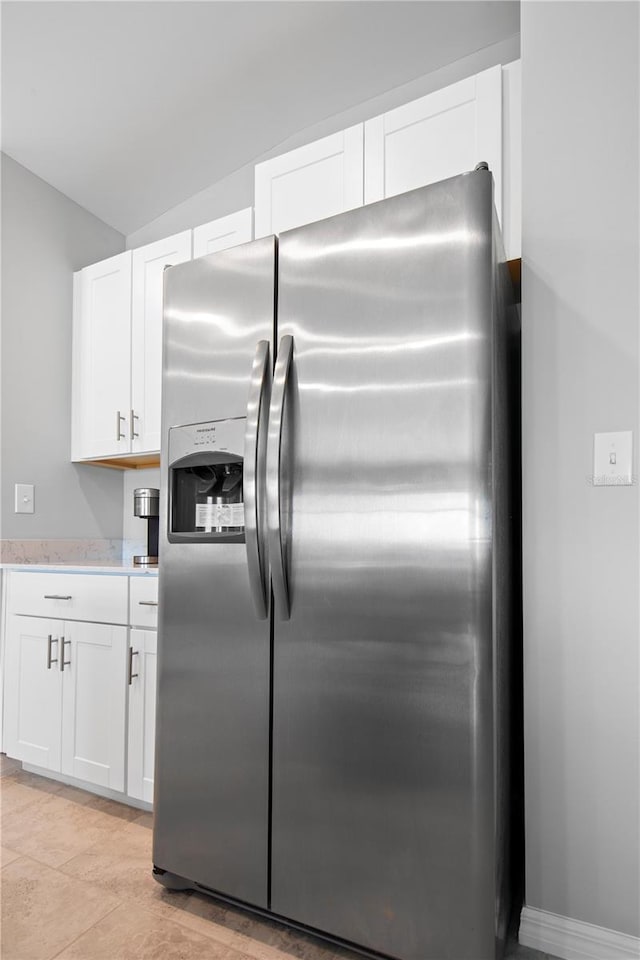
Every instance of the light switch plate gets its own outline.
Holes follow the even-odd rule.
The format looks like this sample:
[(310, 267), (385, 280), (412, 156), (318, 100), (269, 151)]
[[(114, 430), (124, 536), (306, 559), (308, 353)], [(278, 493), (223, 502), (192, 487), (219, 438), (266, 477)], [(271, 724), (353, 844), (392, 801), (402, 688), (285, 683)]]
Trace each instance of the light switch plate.
[(593, 481), (594, 485), (632, 485), (632, 431), (621, 431), (623, 432), (599, 433), (594, 434), (594, 470)]
[(35, 513), (34, 502), (34, 484), (15, 483), (15, 513)]

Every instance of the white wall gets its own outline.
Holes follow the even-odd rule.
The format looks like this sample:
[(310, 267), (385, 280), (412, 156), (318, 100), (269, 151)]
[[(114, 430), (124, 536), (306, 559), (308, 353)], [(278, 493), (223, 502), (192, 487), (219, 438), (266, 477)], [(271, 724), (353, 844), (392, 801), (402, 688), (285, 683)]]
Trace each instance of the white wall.
[[(121, 538), (122, 519), (122, 478), (118, 471), (70, 464), (71, 395), (72, 272), (124, 249), (124, 237), (4, 154), (2, 154), (2, 492), (0, 518), (2, 537), (9, 539)], [(35, 483), (35, 514), (15, 514), (13, 508), (13, 486), (15, 482)]]
[(304, 129), (280, 143), (273, 149), (255, 158), (232, 174), (182, 203), (174, 207), (152, 222), (127, 236), (127, 248), (133, 248), (250, 206), (254, 205), (254, 164), (268, 159), (372, 117), (500, 63), (505, 64), (520, 57), (520, 37), (516, 36), (479, 50), (473, 54), (366, 101), (351, 109), (329, 117), (324, 121)]
[(523, 2), (521, 23), (523, 86), (523, 479), (526, 821), (526, 901), (529, 906), (636, 936), (640, 933), (639, 834), (638, 487), (591, 487), (593, 432), (632, 429), (638, 447), (639, 212), (638, 177), (639, 97), (639, 5), (613, 2)]

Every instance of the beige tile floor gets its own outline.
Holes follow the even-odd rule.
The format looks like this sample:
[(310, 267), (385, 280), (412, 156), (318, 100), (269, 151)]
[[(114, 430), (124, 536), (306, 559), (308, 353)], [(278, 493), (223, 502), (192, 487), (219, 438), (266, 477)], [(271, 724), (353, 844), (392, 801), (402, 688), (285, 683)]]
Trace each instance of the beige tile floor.
[[(0, 890), (2, 901), (2, 926), (0, 954), (3, 960), (154, 960), (348, 960), (357, 960), (356, 955), (279, 925), (218, 904), (197, 893), (169, 893), (151, 877), (151, 815), (23, 771), (20, 765), (0, 755), (0, 797), (2, 824)], [(513, 945), (509, 957), (542, 960), (543, 955)]]

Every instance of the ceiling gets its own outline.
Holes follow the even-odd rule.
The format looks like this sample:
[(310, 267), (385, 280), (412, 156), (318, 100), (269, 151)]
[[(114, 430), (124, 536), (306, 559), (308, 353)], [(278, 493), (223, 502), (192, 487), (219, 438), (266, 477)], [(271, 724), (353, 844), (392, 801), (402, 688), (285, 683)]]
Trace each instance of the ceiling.
[(295, 133), (381, 93), (519, 32), (519, 2), (410, 0), (330, 2), (263, 0), (119, 2), (22, 2), (2, 2), (2, 149), (17, 161), (125, 235), (133, 232), (170, 208), (256, 158)]

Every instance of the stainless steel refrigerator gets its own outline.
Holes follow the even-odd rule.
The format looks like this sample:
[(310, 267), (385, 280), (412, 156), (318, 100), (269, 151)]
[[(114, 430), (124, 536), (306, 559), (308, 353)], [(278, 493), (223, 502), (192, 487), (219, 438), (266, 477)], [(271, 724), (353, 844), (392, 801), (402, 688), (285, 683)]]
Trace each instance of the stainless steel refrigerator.
[(488, 172), (482, 169), (341, 215), (167, 269), (165, 276), (159, 659), (154, 848), (154, 876), (168, 887), (199, 889), (370, 951), (406, 960), (487, 960), (500, 954), (508, 911), (509, 665), (513, 637), (514, 558), (509, 353), (517, 333)]

